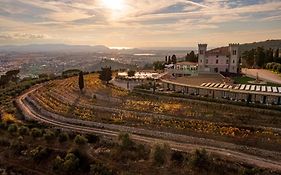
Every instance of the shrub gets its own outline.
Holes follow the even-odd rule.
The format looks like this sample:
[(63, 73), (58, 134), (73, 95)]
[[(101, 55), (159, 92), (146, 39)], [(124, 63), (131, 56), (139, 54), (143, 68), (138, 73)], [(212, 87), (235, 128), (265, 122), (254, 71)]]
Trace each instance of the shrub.
[(63, 171), (68, 172), (74, 171), (78, 169), (79, 165), (79, 160), (80, 162), (79, 158), (78, 158), (72, 153), (68, 153), (65, 158), (65, 160), (63, 164), (63, 169), (64, 167)]
[(74, 140), (75, 144), (79, 145), (83, 145), (87, 143), (88, 141), (84, 136), (78, 135), (77, 135)]
[(19, 126), (19, 131), (18, 129), (19, 135), (23, 136), (24, 135), (28, 135), (29, 131), (29, 128), (25, 126), (21, 126), (20, 128)]
[(129, 150), (133, 148), (134, 147), (134, 143), (130, 138), (129, 134), (127, 133), (122, 133), (120, 134), (119, 135), (119, 141), (121, 141), (121, 145), (120, 145), (122, 149), (127, 150)]
[(47, 130), (45, 134), (43, 136), (46, 141), (49, 141), (54, 140), (55, 136), (55, 133), (49, 130)]
[(4, 147), (9, 146), (10, 146), (10, 144), (9, 140), (4, 138), (0, 138), (0, 146), (6, 146)]
[(113, 174), (111, 170), (101, 164), (97, 163), (96, 164), (92, 164), (90, 165), (91, 169), (90, 167), (91, 174), (98, 175), (111, 175)]
[(168, 145), (161, 145), (157, 144), (154, 149), (153, 159), (154, 159), (155, 164), (159, 166), (163, 165), (166, 161), (168, 156), (169, 149)]
[(205, 149), (200, 149), (202, 150), (197, 149), (196, 150), (193, 155), (190, 163), (191, 163), (192, 166), (198, 168), (207, 168), (209, 163), (209, 157)]
[(10, 124), (8, 128), (8, 132), (13, 133), (17, 132), (18, 128), (19, 127), (15, 124)]
[(87, 134), (86, 137), (87, 138), (89, 143), (95, 143), (99, 142), (99, 136), (91, 134)]
[(53, 169), (54, 171), (58, 171), (58, 170), (62, 169), (62, 167), (64, 160), (59, 156), (58, 156), (54, 159), (53, 164)]
[(33, 128), (31, 131), (32, 138), (33, 137), (35, 138), (42, 137), (42, 130), (37, 128)]
[(20, 155), (23, 150), (27, 149), (27, 145), (25, 145), (25, 144), (18, 141), (13, 141), (11, 145), (10, 144), (10, 148), (14, 153), (16, 155)]
[(44, 160), (45, 159), (46, 159), (50, 156), (51, 150), (48, 148), (43, 148), (39, 146), (37, 147), (30, 152), (32, 157), (34, 161), (40, 162)]
[(62, 142), (60, 143), (65, 142), (69, 139), (69, 138), (68, 134), (64, 132), (62, 134), (61, 132), (58, 136), (59, 138), (59, 142)]
[(182, 152), (177, 151), (173, 151), (171, 157), (171, 161), (178, 164), (182, 164), (184, 160), (184, 157)]

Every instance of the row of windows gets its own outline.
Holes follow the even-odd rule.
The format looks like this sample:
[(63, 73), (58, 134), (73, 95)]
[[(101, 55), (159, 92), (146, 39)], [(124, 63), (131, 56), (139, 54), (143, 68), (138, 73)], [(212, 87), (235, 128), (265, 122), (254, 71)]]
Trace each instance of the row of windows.
[[(237, 50), (233, 50), (232, 53), (232, 55), (237, 55)], [(199, 50), (199, 52), (201, 55), (204, 54), (204, 50)], [(217, 56), (218, 58), (218, 55)]]
[[(216, 63), (217, 64), (219, 64), (219, 60), (217, 58)], [(229, 64), (229, 60), (226, 60), (226, 64)], [(208, 59), (206, 59), (206, 64), (208, 64)], [(203, 63), (203, 60), (201, 58), (200, 62)], [(235, 60), (231, 61), (234, 63), (232, 64), (235, 64)]]

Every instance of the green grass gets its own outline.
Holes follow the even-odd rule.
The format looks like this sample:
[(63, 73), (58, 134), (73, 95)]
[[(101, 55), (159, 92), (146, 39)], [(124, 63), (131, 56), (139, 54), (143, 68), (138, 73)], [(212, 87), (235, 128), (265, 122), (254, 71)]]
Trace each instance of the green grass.
[[(253, 83), (249, 83), (252, 81), (256, 81), (254, 80), (256, 79), (245, 76), (239, 76), (231, 78), (234, 80), (236, 84), (255, 84)], [(277, 86), (277, 87), (281, 86), (281, 85), (276, 83), (266, 82), (265, 86), (266, 85), (271, 86)]]
[(235, 83), (240, 84), (249, 84), (250, 81), (254, 81), (255, 79), (245, 76), (239, 76), (237, 77), (233, 77), (233, 81), (234, 79)]

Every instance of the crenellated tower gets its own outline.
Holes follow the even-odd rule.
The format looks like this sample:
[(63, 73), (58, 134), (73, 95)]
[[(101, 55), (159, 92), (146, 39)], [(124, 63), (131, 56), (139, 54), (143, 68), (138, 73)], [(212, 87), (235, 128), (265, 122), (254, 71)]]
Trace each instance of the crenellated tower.
[(230, 61), (229, 67), (229, 71), (235, 73), (239, 73), (240, 71), (240, 59), (239, 44), (234, 43), (230, 43), (232, 44), (229, 44)]
[(205, 58), (206, 60), (207, 45), (208, 44), (198, 44), (198, 59), (199, 71), (203, 71), (204, 73), (206, 61)]

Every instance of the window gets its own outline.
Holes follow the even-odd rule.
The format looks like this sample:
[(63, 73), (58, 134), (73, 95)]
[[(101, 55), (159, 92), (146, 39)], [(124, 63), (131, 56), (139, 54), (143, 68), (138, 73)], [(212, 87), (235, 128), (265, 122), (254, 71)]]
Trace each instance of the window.
[(233, 65), (235, 62), (235, 60), (233, 60)]
[(226, 63), (227, 64), (229, 64), (229, 60), (227, 58)]
[(208, 64), (208, 59), (206, 59), (206, 64)]
[(237, 51), (235, 50), (233, 50), (233, 55), (236, 55), (237, 53)]
[(203, 54), (205, 52), (202, 50), (200, 50), (200, 54)]
[(217, 58), (216, 63), (217, 65), (219, 62)]
[(200, 62), (202, 63), (203, 62), (201, 58)]

